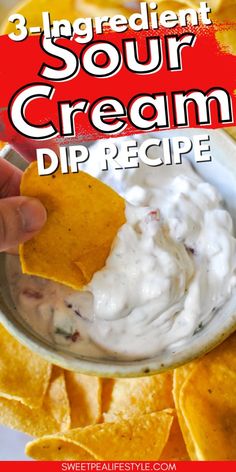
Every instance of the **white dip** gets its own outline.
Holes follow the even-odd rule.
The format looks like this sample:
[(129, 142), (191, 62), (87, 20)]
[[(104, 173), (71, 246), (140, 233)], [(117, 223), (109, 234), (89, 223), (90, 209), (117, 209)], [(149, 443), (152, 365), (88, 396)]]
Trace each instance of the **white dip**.
[[(217, 309), (227, 300), (236, 285), (236, 241), (233, 235), (231, 215), (222, 207), (221, 197), (213, 186), (203, 181), (187, 163), (179, 166), (151, 167), (143, 165), (139, 168), (105, 173), (97, 172), (98, 176), (118, 190), (127, 200), (126, 212), (127, 222), (118, 233), (105, 267), (94, 275), (92, 280), (82, 293), (49, 281), (21, 274), (18, 258), (13, 256), (7, 257), (7, 274), (13, 299), (22, 318), (40, 335), (65, 349), (96, 358), (143, 359), (165, 351), (172, 352), (180, 346), (189, 345), (193, 336), (206, 326), (217, 313)], [(96, 176), (96, 167), (93, 162), (92, 172), (87, 165), (87, 170)]]

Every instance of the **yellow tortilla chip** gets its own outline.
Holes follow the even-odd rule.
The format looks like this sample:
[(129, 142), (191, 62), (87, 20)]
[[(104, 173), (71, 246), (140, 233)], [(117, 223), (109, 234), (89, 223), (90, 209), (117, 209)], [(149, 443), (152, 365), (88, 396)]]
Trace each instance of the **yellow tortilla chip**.
[(159, 14), (167, 10), (171, 10), (177, 12), (180, 10), (178, 9), (185, 9), (190, 8), (192, 3), (191, 0), (186, 0), (182, 2), (181, 2), (177, 0), (161, 0), (159, 1), (158, 2), (158, 12)]
[(174, 374), (173, 391), (173, 395), (177, 414), (179, 423), (181, 429), (188, 453), (192, 461), (193, 460), (198, 460), (198, 456), (195, 445), (192, 438), (191, 434), (187, 425), (180, 406), (180, 395), (182, 391), (184, 385), (187, 380), (196, 366), (195, 362), (192, 362), (176, 369), (175, 368)]
[[(219, 10), (228, 6), (234, 3), (235, 0), (208, 0), (207, 3), (209, 7), (211, 7), (212, 13), (213, 15), (216, 11), (218, 13)], [(197, 0), (193, 0), (193, 5), (198, 8), (199, 6), (199, 4)], [(212, 17), (211, 13), (210, 16), (211, 17)]]
[[(122, 379), (110, 380), (111, 386), (112, 386), (109, 391), (109, 379), (106, 383), (106, 388), (103, 394), (103, 409), (104, 407), (103, 414), (105, 422), (111, 422), (116, 421), (116, 416), (121, 416), (124, 418), (128, 418), (135, 415), (140, 415), (157, 411), (173, 407), (172, 386), (172, 372), (166, 372), (166, 373), (145, 377), (130, 379)], [(110, 400), (108, 397), (110, 394)]]
[(0, 423), (11, 428), (18, 430), (33, 436), (41, 436), (54, 433), (66, 431), (70, 428), (70, 408), (65, 386), (64, 374), (62, 370), (58, 368), (53, 368), (52, 378), (41, 407), (32, 409), (24, 405), (18, 401), (8, 399), (0, 397)]
[(197, 450), (199, 459), (215, 461), (220, 460), (236, 460), (236, 333), (220, 346), (200, 360), (196, 367), (189, 376), (182, 389), (180, 396), (180, 406), (188, 428), (190, 432)]
[(190, 460), (183, 437), (179, 424), (177, 416), (175, 414), (171, 429), (170, 434), (167, 442), (161, 454), (160, 461), (186, 461)]
[(212, 13), (217, 12), (218, 17), (220, 14), (224, 9), (229, 7), (235, 5), (235, 0), (208, 0), (208, 4), (212, 9)]
[(102, 381), (102, 414), (103, 414), (109, 411), (110, 404), (111, 402), (113, 389), (115, 381), (115, 379), (103, 378)]
[(228, 133), (232, 138), (236, 140), (236, 127), (231, 127), (229, 128), (224, 128), (224, 131)]
[(81, 13), (81, 16), (92, 17), (101, 16), (105, 15), (108, 16), (112, 16), (118, 14), (122, 14), (128, 16), (130, 16), (133, 12), (137, 10), (137, 8), (132, 9), (132, 4), (130, 4), (130, 8), (128, 8), (129, 4), (121, 0), (108, 0), (105, 4), (103, 0), (75, 0), (75, 3), (78, 7)]
[(94, 273), (94, 269), (95, 259), (96, 261), (96, 266), (101, 268), (104, 266), (104, 262), (108, 258), (110, 251), (110, 246), (109, 242), (104, 244), (103, 245), (90, 250), (80, 256), (80, 261), (76, 262), (75, 263), (81, 272), (84, 278), (85, 282), (86, 283), (87, 283), (91, 280)]
[(71, 427), (75, 428), (97, 423), (101, 417), (101, 390), (102, 380), (98, 377), (81, 374), (75, 372), (65, 371), (66, 385), (70, 404), (71, 414)]
[[(158, 0), (158, 12), (162, 11), (169, 10), (177, 11), (181, 9), (187, 9), (192, 8), (196, 10), (199, 8), (199, 4), (198, 0), (185, 0), (181, 1), (171, 0), (170, 1), (166, 0)], [(223, 8), (235, 3), (233, 2), (236, 0), (208, 0), (207, 2), (208, 6), (212, 8), (212, 14), (210, 14), (210, 18), (213, 16), (211, 15), (217, 12), (217, 13)]]
[[(36, 26), (42, 26), (42, 12), (49, 11), (51, 20), (68, 19), (72, 24), (74, 20), (81, 17), (91, 17), (107, 15), (122, 14), (130, 14), (131, 10), (123, 6), (122, 0), (113, 2), (108, 2), (106, 6), (104, 6), (104, 2), (91, 0), (88, 1), (84, 0), (64, 0), (60, 2), (57, 0), (29, 0), (15, 6), (12, 13), (21, 13), (27, 20), (27, 27)], [(15, 26), (11, 23), (5, 22), (2, 29), (2, 34), (8, 34), (16, 31)]]
[[(12, 11), (12, 13), (19, 13), (24, 16), (27, 20), (27, 27), (36, 26), (43, 26), (42, 21), (42, 12), (50, 12), (51, 20), (58, 20), (63, 18), (73, 22), (76, 18), (80, 16), (80, 13), (75, 6), (75, 0), (64, 0), (60, 2), (57, 0), (28, 0), (30, 1), (21, 2), (17, 5), (16, 5)], [(8, 22), (4, 24), (2, 34), (8, 34), (12, 32), (16, 32), (16, 28), (14, 24)]]
[(50, 412), (55, 421), (58, 423), (60, 431), (66, 431), (70, 428), (71, 424), (70, 405), (66, 387), (65, 376), (63, 369), (53, 366), (52, 376), (50, 383), (44, 403), (44, 407), (46, 411)]
[[(221, 48), (235, 55), (236, 53), (236, 32), (235, 25), (232, 25), (229, 29), (220, 31), (216, 33), (216, 37), (218, 41)], [(232, 0), (232, 5), (227, 7), (226, 9), (227, 5), (224, 6), (217, 14), (214, 19), (222, 23), (230, 23), (235, 20), (236, 16), (236, 8), (235, 1), (233, 2)]]
[[(97, 179), (83, 172), (63, 174), (59, 171), (52, 175), (46, 176), (38, 176), (37, 163), (33, 162), (27, 169), (23, 176), (21, 186), (21, 194), (26, 196), (39, 198), (46, 208), (48, 213), (48, 219), (42, 230), (34, 238), (20, 246), (20, 255), (23, 272), (40, 276), (68, 285), (76, 289), (81, 289), (92, 277), (93, 273), (101, 269), (104, 265), (114, 239), (121, 225), (125, 223), (125, 201), (112, 189)], [(85, 257), (91, 253), (98, 252), (103, 246), (103, 257)], [(83, 268), (83, 272), (78, 268), (79, 263)], [(106, 250), (104, 253), (104, 245), (106, 245)]]
[(94, 425), (72, 430), (67, 433), (54, 436), (45, 437), (27, 444), (26, 449), (26, 454), (37, 460), (158, 460), (167, 441), (173, 419), (171, 415), (164, 411), (135, 417), (127, 421), (123, 420), (116, 423), (105, 423)]
[[(232, 25), (229, 29), (220, 31), (216, 33), (216, 37), (218, 41), (221, 48), (233, 54), (236, 54), (236, 31), (235, 26)], [(224, 23), (231, 23), (236, 17), (236, 11), (235, 0), (226, 0), (228, 1), (221, 0), (221, 7), (213, 19), (219, 22)], [(231, 136), (236, 140), (236, 127), (225, 128), (224, 130)]]
[(1, 324), (0, 326), (0, 396), (12, 400), (16, 400), (31, 408), (37, 408), (41, 406), (48, 386), (51, 374), (51, 366), (49, 363), (27, 348), (19, 343), (16, 339), (11, 336)]

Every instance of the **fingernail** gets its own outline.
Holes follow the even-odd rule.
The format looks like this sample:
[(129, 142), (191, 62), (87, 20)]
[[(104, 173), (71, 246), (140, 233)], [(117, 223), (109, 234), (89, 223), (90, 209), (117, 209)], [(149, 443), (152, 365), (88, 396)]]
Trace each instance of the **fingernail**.
[(29, 198), (23, 202), (19, 208), (19, 211), (21, 218), (24, 231), (28, 232), (32, 232), (40, 230), (45, 223), (47, 218), (47, 214), (45, 208), (39, 200), (33, 198)]

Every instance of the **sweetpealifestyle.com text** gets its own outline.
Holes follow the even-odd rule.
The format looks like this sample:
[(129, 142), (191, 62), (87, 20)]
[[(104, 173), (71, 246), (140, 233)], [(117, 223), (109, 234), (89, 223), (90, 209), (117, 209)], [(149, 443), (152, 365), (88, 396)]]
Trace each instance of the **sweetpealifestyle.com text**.
[(161, 471), (163, 472), (172, 471), (170, 472), (177, 471), (177, 464), (173, 462), (155, 462), (141, 461), (143, 462), (135, 461), (137, 462), (129, 461), (122, 461), (116, 462), (114, 461), (110, 462), (106, 461), (88, 462), (61, 462), (61, 471), (64, 472), (68, 471), (85, 472), (92, 472), (96, 471), (103, 472), (114, 472), (118, 471), (125, 472), (154, 472)]

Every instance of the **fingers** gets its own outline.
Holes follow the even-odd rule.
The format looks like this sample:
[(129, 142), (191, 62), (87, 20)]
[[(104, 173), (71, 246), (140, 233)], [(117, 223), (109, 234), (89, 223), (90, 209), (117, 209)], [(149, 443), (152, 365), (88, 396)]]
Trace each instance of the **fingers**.
[(54, 151), (58, 156), (59, 154), (59, 145), (56, 141), (52, 139), (44, 140), (43, 142), (32, 139), (25, 138), (25, 136), (21, 136), (17, 133), (17, 138), (10, 143), (12, 148), (13, 147), (16, 151), (16, 152), (22, 156), (25, 161), (31, 162), (35, 160), (36, 159), (37, 149), (42, 148), (48, 148)]
[(9, 197), (17, 195), (19, 195), (20, 187), (20, 183), (22, 175), (22, 172), (17, 168), (13, 165), (7, 161), (1, 158), (0, 163), (0, 197), (2, 198)]
[(13, 197), (0, 200), (0, 251), (4, 251), (17, 245), (31, 238), (42, 228), (46, 221), (47, 215), (44, 207), (39, 200), (32, 198), (22, 197)]
[(19, 246), (13, 246), (15, 247), (7, 248), (7, 254), (15, 255), (19, 255)]

